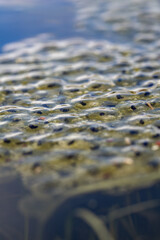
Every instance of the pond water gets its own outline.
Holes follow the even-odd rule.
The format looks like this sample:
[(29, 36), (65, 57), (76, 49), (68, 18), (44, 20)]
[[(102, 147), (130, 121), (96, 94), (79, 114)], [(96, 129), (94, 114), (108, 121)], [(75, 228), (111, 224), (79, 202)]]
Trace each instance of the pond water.
[(1, 34), (0, 77), (0, 206), (2, 210), (0, 218), (0, 238), (4, 240), (10, 239), (25, 240), (39, 239), (70, 240), (76, 239), (101, 240), (159, 239), (160, 233), (158, 228), (160, 204), (160, 167), (160, 73), (159, 69), (160, 61), (160, 13), (160, 1), (155, 0), (151, 2), (146, 0), (135, 1), (103, 1), (80, 0), (64, 1), (30, 1), (26, 2), (15, 0), (10, 4), (0, 0), (0, 28)]
[(19, 41), (23, 39), (35, 36), (42, 33), (49, 33), (58, 38), (63, 38), (70, 37), (75, 35), (74, 22), (73, 20), (75, 15), (74, 7), (72, 3), (68, 1), (63, 0), (57, 1), (56, 0), (50, 1), (49, 0), (45, 1), (35, 1), (37, 0), (29, 1), (19, 1), (13, 0), (12, 3), (7, 3), (7, 1), (0, 1), (0, 27), (1, 37), (0, 42), (1, 48), (5, 44), (11, 42)]

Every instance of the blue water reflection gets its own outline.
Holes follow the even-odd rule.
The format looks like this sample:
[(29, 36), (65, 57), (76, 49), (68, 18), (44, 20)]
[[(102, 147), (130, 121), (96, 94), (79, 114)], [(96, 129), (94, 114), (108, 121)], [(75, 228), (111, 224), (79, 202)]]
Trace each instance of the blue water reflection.
[(14, 0), (9, 4), (5, 3), (5, 1), (0, 1), (0, 48), (6, 43), (17, 41), (22, 40), (20, 39), (31, 37), (41, 33), (52, 33), (55, 37), (60, 38), (64, 38), (70, 37), (75, 35), (75, 31), (73, 21), (75, 12), (74, 11), (74, 7), (72, 3), (68, 1), (64, 0), (42, 1), (28, 1), (18, 1)]

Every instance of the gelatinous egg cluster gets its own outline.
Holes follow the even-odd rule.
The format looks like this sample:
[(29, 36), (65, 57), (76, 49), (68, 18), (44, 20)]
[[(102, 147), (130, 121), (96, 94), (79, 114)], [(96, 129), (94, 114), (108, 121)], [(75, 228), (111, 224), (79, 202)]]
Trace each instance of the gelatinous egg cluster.
[(76, 27), (84, 33), (86, 39), (53, 40), (44, 35), (5, 46), (0, 57), (0, 160), (2, 165), (11, 166), (20, 172), (27, 186), (39, 191), (57, 191), (66, 189), (103, 180), (125, 176), (140, 176), (153, 173), (158, 176), (160, 160), (160, 55), (160, 28), (159, 1), (155, 0), (151, 2), (146, 0), (136, 1), (83, 1), (73, 0), (77, 7), (77, 14)]
[(24, 177), (30, 187), (44, 189), (56, 189), (63, 186), (68, 187), (78, 184), (82, 184), (125, 175), (132, 175), (140, 173), (158, 171), (160, 160), (160, 79), (159, 63), (160, 55), (158, 43), (144, 49), (133, 48), (123, 45), (112, 44), (106, 41), (75, 39), (44, 42), (37, 38), (6, 46), (5, 51), (0, 57), (0, 154), (1, 164), (7, 164), (19, 170)]

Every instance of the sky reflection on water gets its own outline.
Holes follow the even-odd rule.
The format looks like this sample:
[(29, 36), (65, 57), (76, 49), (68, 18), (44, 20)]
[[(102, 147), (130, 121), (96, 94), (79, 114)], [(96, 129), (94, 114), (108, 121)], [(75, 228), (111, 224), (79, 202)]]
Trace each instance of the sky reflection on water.
[(18, 41), (22, 39), (34, 36), (41, 33), (52, 33), (55, 37), (60, 39), (66, 37), (64, 38), (70, 37), (74, 35), (74, 25), (73, 27), (74, 9), (73, 4), (70, 2), (65, 0), (55, 1), (57, 0), (51, 1), (18, 1), (14, 0), (9, 2), (9, 5), (7, 1), (0, 1), (0, 31), (1, 35), (0, 40), (0, 49), (5, 43), (11, 42)]

